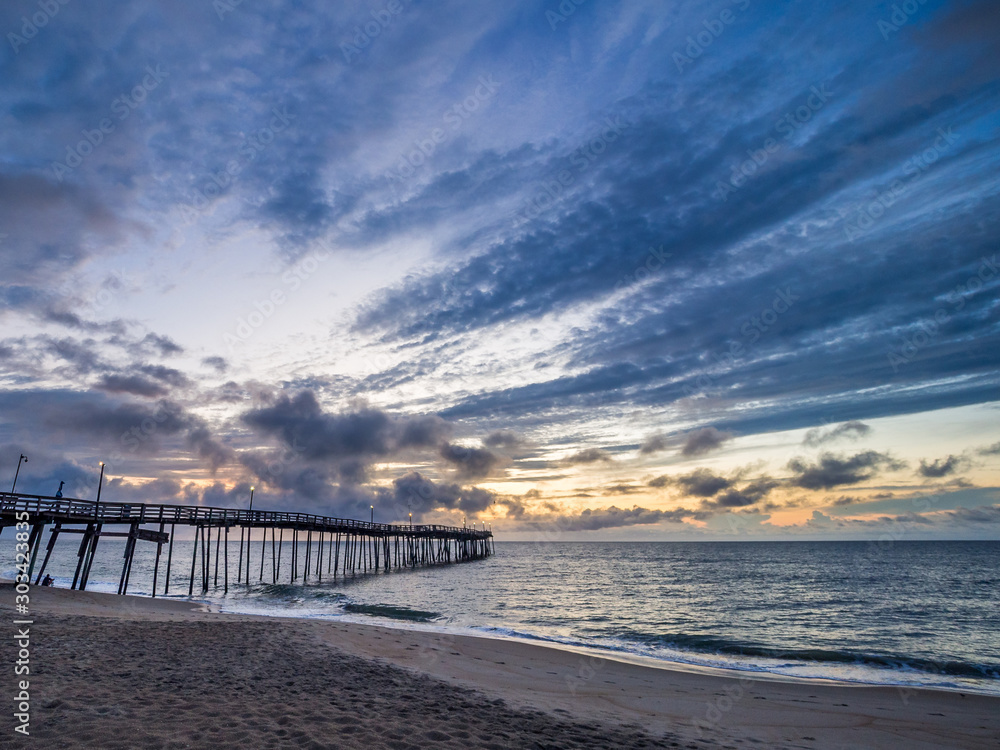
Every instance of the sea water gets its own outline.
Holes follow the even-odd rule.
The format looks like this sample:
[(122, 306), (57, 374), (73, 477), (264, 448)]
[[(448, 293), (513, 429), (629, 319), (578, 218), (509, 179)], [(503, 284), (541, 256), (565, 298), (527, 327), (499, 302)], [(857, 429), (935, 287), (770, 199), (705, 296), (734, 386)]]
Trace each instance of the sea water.
[[(1000, 542), (926, 541), (837, 542), (496, 543), (496, 556), (473, 562), (336, 578), (326, 573), (330, 545), (323, 546), (323, 582), (315, 580), (316, 542), (311, 547), (313, 570), (308, 583), (290, 582), (291, 543), (282, 544), (278, 584), (272, 581), (275, 570), (270, 539), (264, 546), (263, 583), (261, 577), (261, 541), (256, 535), (250, 553), (251, 586), (236, 583), (238, 535), (230, 535), (228, 593), (223, 593), (227, 557), (220, 555), (217, 589), (214, 544), (208, 593), (201, 592), (201, 562), (196, 565), (194, 599), (211, 602), (226, 612), (343, 620), (539, 641), (604, 655), (609, 652), (680, 664), (877, 684), (925, 686), (1000, 695)], [(123, 546), (120, 540), (106, 539), (100, 545), (87, 589), (115, 592), (119, 585)], [(171, 562), (169, 598), (186, 598), (190, 582), (192, 542), (176, 541)], [(58, 586), (69, 587), (76, 564), (77, 537), (61, 538), (48, 568)], [(150, 593), (156, 545), (139, 541), (128, 593)], [(4, 577), (13, 577), (13, 542), (9, 528), (0, 540)], [(163, 595), (167, 547), (160, 558), (157, 596)], [(300, 543), (300, 571), (306, 547)]]

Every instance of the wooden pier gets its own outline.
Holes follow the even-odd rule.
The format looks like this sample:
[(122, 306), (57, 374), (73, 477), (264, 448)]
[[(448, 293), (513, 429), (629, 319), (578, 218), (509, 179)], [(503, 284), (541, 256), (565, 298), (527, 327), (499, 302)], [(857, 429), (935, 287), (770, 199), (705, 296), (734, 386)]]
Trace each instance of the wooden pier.
[[(239, 555), (234, 582), (249, 584), (255, 576), (258, 582), (279, 583), (283, 542), (291, 542), (289, 582), (366, 573), (482, 559), (494, 553), (492, 531), (434, 525), (384, 524), (298, 513), (195, 506), (102, 502), (0, 492), (0, 530), (20, 524), (18, 542), (26, 542), (27, 573), (36, 585), (41, 580), (59, 536), (66, 534), (81, 534), (77, 563), (71, 587), (85, 591), (100, 538), (121, 537), (126, 539), (118, 593), (127, 594), (137, 542), (144, 541), (157, 544), (151, 595), (156, 596), (163, 546), (167, 545), (163, 594), (169, 594), (176, 526), (194, 527), (195, 532), (187, 595), (221, 586), (227, 593), (231, 582), (229, 545), (236, 542), (235, 528), (239, 528)], [(42, 562), (35, 572), (45, 528), (52, 525)], [(260, 539), (251, 542), (251, 531), (262, 528)]]

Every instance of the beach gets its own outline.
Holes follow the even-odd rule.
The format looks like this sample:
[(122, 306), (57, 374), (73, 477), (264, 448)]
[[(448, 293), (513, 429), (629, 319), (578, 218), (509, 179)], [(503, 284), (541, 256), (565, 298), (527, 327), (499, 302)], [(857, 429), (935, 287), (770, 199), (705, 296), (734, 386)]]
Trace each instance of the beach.
[[(592, 748), (673, 747), (874, 748), (995, 747), (1000, 731), (1000, 698), (959, 692), (768, 678), (719, 670), (667, 668), (524, 642), (333, 621), (223, 614), (199, 603), (33, 587), (31, 591), (31, 736), (38, 747), (161, 748), (299, 747), (308, 748)], [(5, 583), (0, 591), (4, 613), (13, 618), (13, 590)], [(10, 727), (0, 745), (26, 744)]]

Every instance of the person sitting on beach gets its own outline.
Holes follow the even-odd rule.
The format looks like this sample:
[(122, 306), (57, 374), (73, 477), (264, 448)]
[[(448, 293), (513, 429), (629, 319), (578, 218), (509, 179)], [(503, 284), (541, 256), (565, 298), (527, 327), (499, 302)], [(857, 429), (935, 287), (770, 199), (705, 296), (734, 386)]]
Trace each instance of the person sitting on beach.
[(42, 586), (52, 586), (53, 584), (53, 580), (51, 576), (47, 574), (46, 575), (42, 582)]

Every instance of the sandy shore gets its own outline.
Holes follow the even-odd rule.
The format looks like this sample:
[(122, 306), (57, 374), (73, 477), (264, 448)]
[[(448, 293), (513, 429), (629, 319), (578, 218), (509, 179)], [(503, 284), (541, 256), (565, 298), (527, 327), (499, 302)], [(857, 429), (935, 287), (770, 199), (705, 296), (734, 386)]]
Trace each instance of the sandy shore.
[[(1000, 737), (1000, 699), (954, 692), (857, 686), (823, 682), (746, 679), (711, 670), (681, 671), (606, 659), (526, 643), (331, 622), (223, 615), (183, 602), (31, 588), (31, 737), (35, 747), (154, 748), (657, 748), (661, 747), (872, 748), (995, 748)], [(0, 586), (0, 610), (13, 619), (13, 592), (9, 584)], [(0, 747), (26, 745), (8, 719)], [(8, 694), (13, 702), (13, 678), (8, 671)]]

